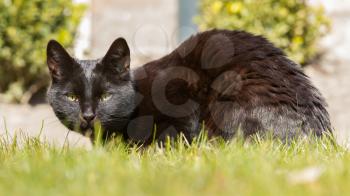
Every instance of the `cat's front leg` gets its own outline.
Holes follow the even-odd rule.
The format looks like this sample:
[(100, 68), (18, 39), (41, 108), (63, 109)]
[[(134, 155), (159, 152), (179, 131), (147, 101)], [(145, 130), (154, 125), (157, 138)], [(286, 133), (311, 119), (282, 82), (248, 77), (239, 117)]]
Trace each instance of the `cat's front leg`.
[(185, 137), (182, 139), (186, 139), (188, 143), (192, 142), (194, 138), (198, 136), (201, 130), (201, 124), (198, 115), (190, 115), (192, 116), (181, 118), (170, 118), (163, 121), (155, 125), (156, 131), (155, 129), (156, 138), (160, 143), (165, 142), (168, 138), (172, 140), (177, 139), (179, 138), (177, 137)]

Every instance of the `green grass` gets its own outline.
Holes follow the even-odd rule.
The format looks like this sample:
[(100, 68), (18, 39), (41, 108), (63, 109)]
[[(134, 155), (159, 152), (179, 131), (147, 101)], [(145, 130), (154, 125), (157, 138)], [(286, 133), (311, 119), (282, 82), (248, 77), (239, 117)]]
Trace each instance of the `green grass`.
[(117, 140), (113, 144), (95, 147), (91, 150), (87, 150), (68, 147), (60, 148), (50, 146), (35, 139), (26, 139), (22, 145), (14, 143), (1, 142), (0, 149), (0, 195), (161, 195), (304, 195), (338, 195), (350, 193), (350, 155), (348, 151), (338, 146), (334, 145), (327, 139), (317, 139), (311, 142), (301, 140), (284, 144), (278, 141), (257, 139), (244, 143), (240, 138), (230, 142), (199, 140), (188, 146), (185, 141), (180, 140), (171, 146), (166, 144), (163, 149), (154, 145), (148, 148), (130, 147)]

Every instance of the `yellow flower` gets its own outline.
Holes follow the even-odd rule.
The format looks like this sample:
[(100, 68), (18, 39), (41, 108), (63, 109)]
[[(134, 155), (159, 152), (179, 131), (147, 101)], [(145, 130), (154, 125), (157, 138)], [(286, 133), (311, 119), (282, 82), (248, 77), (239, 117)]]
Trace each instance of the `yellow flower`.
[(232, 14), (236, 14), (241, 12), (243, 8), (243, 6), (242, 2), (231, 2), (229, 3), (228, 3), (226, 7), (228, 12), (228, 13)]
[(301, 36), (297, 36), (293, 38), (292, 42), (297, 45), (301, 45), (304, 41), (304, 40)]
[(216, 14), (220, 12), (223, 6), (223, 3), (220, 1), (216, 1), (211, 5), (211, 9), (214, 14)]
[(285, 8), (280, 8), (278, 11), (279, 15), (282, 17), (286, 17), (288, 14), (288, 10)]

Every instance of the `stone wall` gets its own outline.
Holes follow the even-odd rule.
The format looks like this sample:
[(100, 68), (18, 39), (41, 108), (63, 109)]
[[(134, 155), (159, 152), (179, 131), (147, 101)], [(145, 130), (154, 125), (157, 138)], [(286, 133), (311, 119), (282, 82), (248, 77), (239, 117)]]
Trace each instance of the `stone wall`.
[(91, 0), (91, 47), (89, 56), (94, 58), (103, 56), (111, 43), (118, 37), (124, 37), (128, 42), (131, 48), (132, 58), (132, 65), (136, 65), (140, 62), (159, 57), (167, 53), (175, 47), (177, 43), (177, 11), (178, 9), (177, 0), (116, 0)]
[(348, 54), (350, 50), (350, 0), (314, 0), (311, 2), (318, 3), (322, 3), (324, 6), (328, 15), (329, 15), (332, 21), (332, 28), (331, 33), (322, 40), (321, 45), (325, 50), (326, 48), (325, 54), (325, 58), (330, 61), (350, 61), (350, 55)]

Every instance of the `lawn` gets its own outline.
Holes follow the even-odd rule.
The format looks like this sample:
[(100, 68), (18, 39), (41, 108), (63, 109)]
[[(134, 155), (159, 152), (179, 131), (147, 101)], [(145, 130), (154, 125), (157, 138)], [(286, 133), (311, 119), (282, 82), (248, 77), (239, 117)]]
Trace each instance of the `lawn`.
[(327, 139), (315, 139), (311, 141), (300, 140), (285, 144), (281, 142), (257, 138), (245, 142), (241, 139), (236, 139), (230, 142), (199, 140), (190, 145), (181, 140), (171, 145), (167, 144), (162, 148), (156, 145), (146, 148), (130, 147), (118, 140), (105, 146), (96, 146), (91, 150), (79, 149), (66, 146), (62, 148), (54, 147), (34, 139), (27, 139), (23, 145), (9, 144), (3, 141), (1, 145), (0, 158), (0, 195), (123, 195), (269, 195), (342, 195), (350, 193), (350, 155), (347, 150), (333, 144)]

